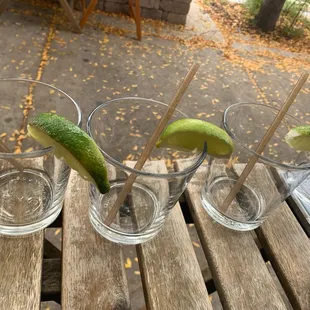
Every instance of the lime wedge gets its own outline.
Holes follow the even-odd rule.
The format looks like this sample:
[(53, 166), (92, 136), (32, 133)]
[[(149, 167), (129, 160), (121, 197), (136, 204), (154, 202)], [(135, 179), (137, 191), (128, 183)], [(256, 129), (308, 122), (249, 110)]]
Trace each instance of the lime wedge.
[(298, 150), (303, 151), (310, 151), (310, 126), (299, 126), (294, 128), (289, 131), (285, 138), (285, 140), (289, 146)]
[(202, 150), (204, 146), (204, 142), (207, 142), (208, 150), (208, 154), (215, 157), (225, 157), (230, 155), (233, 151), (234, 147), (233, 142), (229, 135), (224, 130), (213, 124), (201, 120), (185, 118), (187, 119), (181, 119), (171, 123), (165, 128), (161, 136), (156, 144), (157, 147), (167, 147), (182, 150), (193, 150), (195, 149)]
[(29, 135), (45, 147), (53, 146), (54, 150), (54, 153), (57, 158), (61, 159), (63, 158), (68, 165), (79, 173), (81, 177), (95, 184), (100, 192), (100, 193), (104, 193), (108, 192), (110, 187), (107, 175), (104, 158), (94, 141), (81, 129), (70, 121), (53, 113), (42, 113), (34, 118), (28, 125), (27, 127)]

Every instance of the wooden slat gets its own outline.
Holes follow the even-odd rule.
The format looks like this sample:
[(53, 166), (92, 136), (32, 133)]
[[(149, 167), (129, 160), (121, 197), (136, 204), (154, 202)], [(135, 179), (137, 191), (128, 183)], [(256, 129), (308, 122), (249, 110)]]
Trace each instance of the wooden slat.
[(275, 270), (283, 287), (287, 294), (290, 301), (294, 308), (302, 310), (306, 309), (310, 309), (310, 248), (309, 240), (286, 203), (283, 203), (279, 210), (269, 219), (257, 230), (259, 238), (265, 248)]
[[(19, 237), (12, 237), (0, 236), (0, 305), (0, 309), (40, 309), (41, 276), (42, 270), (43, 248), (44, 233), (42, 231), (31, 235)], [(0, 160), (0, 170), (12, 167), (3, 160)], [(15, 207), (21, 211), (21, 217), (24, 216), (23, 206), (18, 205), (18, 200), (15, 198)], [(40, 160), (35, 160), (34, 166), (37, 168), (43, 162)], [(32, 163), (28, 161), (27, 166), (31, 167)]]
[[(276, 287), (261, 255), (250, 232), (239, 232), (228, 229), (213, 221), (203, 208), (200, 197), (201, 189), (205, 182), (206, 170), (206, 166), (201, 166), (189, 184), (185, 193), (189, 203), (194, 221), (214, 279), (220, 298), (225, 309), (242, 309), (246, 310), (263, 309), (286, 309), (285, 305)], [(181, 161), (177, 163), (177, 169), (185, 169), (185, 164)]]
[[(289, 208), (284, 202), (275, 213), (263, 223), (261, 227), (257, 229), (258, 236), (270, 259), (282, 285), (288, 296), (291, 303), (295, 309), (310, 309), (310, 243), (307, 236)], [(255, 171), (255, 175), (249, 177), (246, 183), (251, 184), (255, 183), (256, 188), (260, 188), (261, 191), (274, 190), (275, 188), (271, 176), (266, 175), (266, 171), (265, 167), (261, 165)], [(240, 174), (243, 168), (239, 165), (236, 165), (236, 172)]]
[(60, 294), (61, 286), (61, 259), (59, 258), (50, 258), (48, 259), (44, 259), (43, 264), (42, 285), (42, 294), (46, 300), (46, 296), (54, 294)]
[(40, 305), (41, 277), (42, 265), (43, 233), (40, 232), (33, 235), (21, 238), (14, 238), (0, 237), (0, 266), (0, 309), (39, 309)]
[[(179, 204), (177, 204), (174, 208), (161, 231), (154, 239), (144, 244), (137, 246), (137, 249), (145, 294), (148, 309), (167, 309), (171, 310), (176, 309), (180, 310), (197, 309), (205, 310), (212, 309), (202, 275), (188, 232)], [(167, 171), (164, 161), (154, 161), (145, 165), (146, 170), (150, 172), (162, 173), (166, 173)], [(151, 184), (146, 184), (153, 187), (157, 185), (157, 190), (162, 195), (168, 194), (167, 180), (151, 180)]]
[(62, 310), (81, 309), (123, 309), (125, 310), (130, 308), (129, 296), (125, 274), (123, 258), (121, 248), (119, 245), (109, 242), (98, 234), (91, 225), (88, 216), (88, 210), (90, 203), (88, 191), (88, 183), (81, 179), (76, 173), (72, 171), (66, 197), (63, 214), (63, 252), (62, 281)]

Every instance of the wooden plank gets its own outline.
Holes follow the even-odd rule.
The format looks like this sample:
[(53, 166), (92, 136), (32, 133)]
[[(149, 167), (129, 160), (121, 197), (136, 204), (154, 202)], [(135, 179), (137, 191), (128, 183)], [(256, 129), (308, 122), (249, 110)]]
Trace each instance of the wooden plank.
[(40, 305), (41, 280), (42, 262), (43, 238), (43, 233), (41, 232), (22, 238), (11, 238), (0, 236), (0, 262), (1, 266), (0, 271), (0, 309), (39, 309)]
[[(285, 305), (280, 295), (250, 232), (239, 232), (228, 229), (217, 223), (215, 223), (202, 207), (200, 195), (202, 186), (205, 184), (205, 178), (207, 171), (207, 166), (202, 166), (198, 170), (187, 187), (185, 194), (191, 209), (192, 215), (216, 285), (224, 309), (242, 309), (246, 310), (276, 309), (286, 309)], [(177, 161), (177, 170), (185, 168), (185, 163), (181, 161)]]
[[(283, 287), (286, 292), (291, 303), (295, 309), (310, 309), (310, 243), (307, 236), (289, 208), (286, 203), (283, 203), (276, 212), (265, 221), (261, 227), (257, 229), (258, 236), (269, 257)], [(271, 175), (267, 176), (265, 167), (261, 165), (255, 171), (255, 175), (250, 176), (247, 180), (247, 184), (254, 184), (263, 191), (270, 190), (274, 191), (276, 188), (273, 183)], [(235, 170), (239, 175), (242, 171), (243, 167), (237, 164)]]
[[(201, 271), (190, 239), (186, 224), (181, 211), (179, 204), (176, 204), (160, 233), (152, 240), (144, 244), (137, 246), (139, 261), (146, 300), (147, 305), (147, 309), (176, 309), (180, 310), (197, 309), (212, 309)], [(144, 168), (149, 172), (166, 173), (167, 171), (164, 161), (154, 161), (146, 164)], [(151, 180), (152, 185), (147, 183), (154, 189), (154, 185), (157, 186), (156, 191), (163, 195), (168, 194), (168, 185), (166, 180)], [(144, 185), (148, 182), (143, 180)]]
[[(31, 235), (19, 237), (14, 237), (0, 236), (0, 280), (0, 309), (40, 309), (40, 303), (41, 281), (42, 266), (44, 231), (39, 232)], [(20, 210), (20, 214), (21, 220), (24, 215), (24, 206), (17, 205), (19, 200), (15, 199), (14, 206)], [(12, 168), (12, 166), (3, 160), (0, 160), (0, 169), (1, 171), (7, 168)], [(37, 168), (43, 162), (35, 160), (34, 166)], [(32, 167), (31, 161), (28, 161), (27, 167)]]
[(270, 219), (266, 220), (261, 227), (257, 229), (259, 238), (267, 252), (273, 266), (283, 287), (286, 292), (291, 303), (295, 309), (310, 309), (310, 245), (309, 240), (301, 227), (286, 203), (283, 204)]
[(43, 262), (42, 284), (42, 295), (44, 295), (46, 300), (46, 295), (59, 294), (60, 294), (61, 288), (61, 259), (59, 258), (51, 258), (47, 259), (44, 259)]
[(71, 175), (64, 206), (63, 217), (63, 254), (62, 277), (62, 310), (81, 309), (130, 309), (129, 295), (126, 281), (122, 251), (120, 246), (105, 239), (95, 232), (88, 218), (88, 209), (90, 202), (88, 191), (88, 183), (78, 176), (76, 172), (72, 172)]
[(75, 17), (71, 8), (67, 1), (68, 0), (59, 0), (59, 1), (65, 12), (65, 13), (69, 20), (72, 24), (77, 33), (81, 33), (82, 32), (80, 27), (79, 24), (75, 18)]

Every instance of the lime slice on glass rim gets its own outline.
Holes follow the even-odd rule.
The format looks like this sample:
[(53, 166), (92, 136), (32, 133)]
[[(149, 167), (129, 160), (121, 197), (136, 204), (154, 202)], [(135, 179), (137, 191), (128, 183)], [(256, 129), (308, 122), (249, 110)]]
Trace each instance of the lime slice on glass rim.
[(232, 153), (234, 149), (234, 145), (232, 140), (226, 131), (215, 125), (198, 119), (184, 118), (186, 119), (180, 119), (169, 124), (164, 130), (156, 145), (158, 147), (164, 147), (187, 151), (193, 150), (195, 149), (202, 150), (205, 142), (207, 142), (208, 150), (208, 154), (214, 157), (229, 157)]
[(53, 147), (55, 156), (59, 159), (63, 159), (70, 167), (78, 172), (81, 177), (95, 184), (100, 192), (103, 194), (108, 192), (110, 188), (104, 158), (95, 142), (80, 128), (70, 121), (53, 113), (44, 113), (40, 114), (30, 121), (27, 127), (29, 135), (45, 147)]
[(286, 143), (291, 147), (301, 151), (310, 151), (310, 126), (298, 126), (293, 128), (292, 128), (288, 133), (285, 138)]

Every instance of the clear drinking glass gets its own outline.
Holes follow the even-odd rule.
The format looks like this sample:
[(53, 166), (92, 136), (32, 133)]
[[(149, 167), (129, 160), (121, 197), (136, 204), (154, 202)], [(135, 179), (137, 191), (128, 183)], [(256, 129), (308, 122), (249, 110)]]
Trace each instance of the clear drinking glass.
[(310, 179), (309, 177), (299, 185), (294, 191), (295, 196), (301, 203), (303, 207), (308, 214), (309, 218), (310, 216)]
[(55, 87), (41, 82), (24, 79), (11, 78), (9, 79), (0, 79), (0, 91), (1, 99), (0, 108), (1, 112), (0, 119), (0, 234), (11, 235), (25, 235), (43, 229), (55, 220), (61, 210), (65, 192), (70, 172), (70, 168), (65, 163), (54, 156), (52, 147), (44, 148), (38, 143), (27, 135), (27, 123), (35, 116), (43, 112), (56, 113), (67, 118), (81, 127), (81, 112), (77, 103), (68, 95)]
[[(279, 110), (266, 105), (251, 103), (238, 103), (229, 107), (224, 111), (223, 124), (224, 128), (233, 140), (235, 147), (233, 154), (228, 158), (210, 158), (207, 171), (206, 183), (202, 191), (202, 200), (204, 208), (213, 219), (229, 228), (244, 231), (256, 228), (275, 210), (310, 173), (309, 155), (289, 147), (284, 139), (290, 129), (301, 124), (298, 120), (287, 114), (274, 134), (262, 154), (258, 154), (254, 152)], [(222, 204), (252, 156), (256, 156), (258, 159), (238, 194), (228, 207)]]
[[(139, 157), (143, 148), (146, 144), (166, 110), (168, 105), (152, 100), (137, 98), (121, 98), (104, 103), (99, 106), (90, 114), (87, 124), (88, 133), (95, 141), (102, 151), (107, 163), (111, 189), (108, 194), (100, 195), (95, 186), (91, 185), (91, 205), (89, 211), (90, 220), (94, 228), (104, 237), (114, 242), (126, 244), (136, 244), (148, 241), (159, 232), (169, 213), (183, 192), (192, 176), (206, 156), (206, 149), (202, 152), (182, 152), (170, 149), (160, 148), (154, 148), (150, 157), (141, 171), (133, 169), (135, 162)], [(137, 177), (130, 191), (111, 225), (106, 224), (105, 220), (114, 203), (130, 174), (135, 174)], [(176, 159), (184, 159), (189, 166), (186, 170), (174, 172), (174, 163)], [(182, 113), (176, 110), (170, 121), (187, 117)]]

